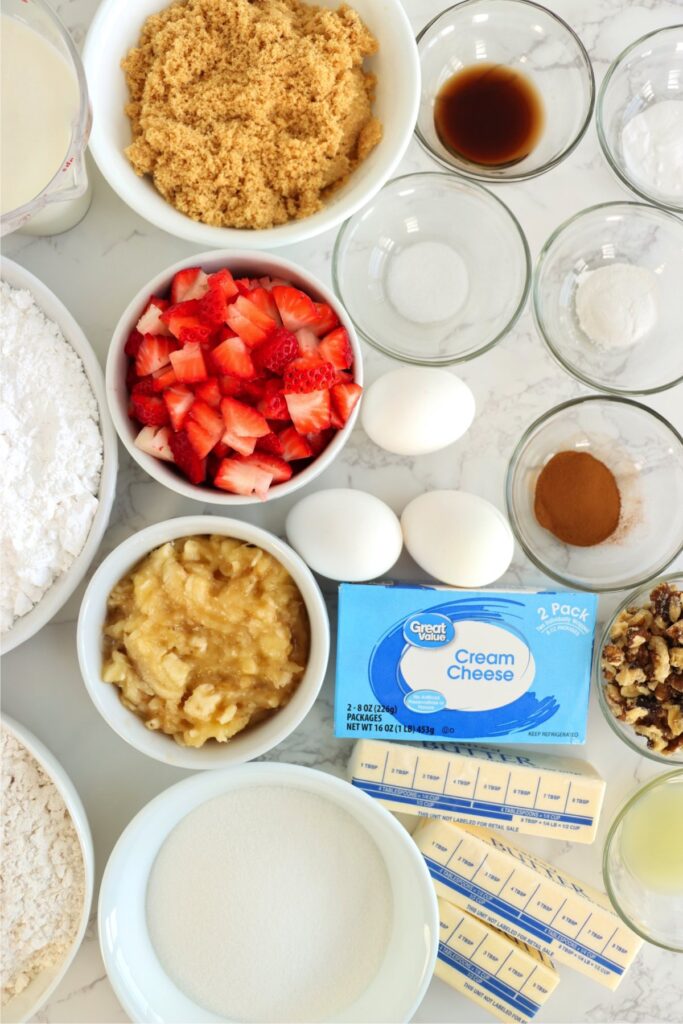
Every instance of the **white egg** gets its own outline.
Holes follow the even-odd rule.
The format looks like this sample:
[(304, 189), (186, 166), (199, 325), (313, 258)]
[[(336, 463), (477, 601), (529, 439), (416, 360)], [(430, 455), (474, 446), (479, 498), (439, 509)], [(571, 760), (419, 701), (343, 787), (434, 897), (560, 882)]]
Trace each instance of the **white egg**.
[(454, 586), (473, 588), (482, 587), (494, 582), (507, 570), (514, 554), (514, 538), (507, 520), (495, 506), (479, 496), (462, 491), (445, 490), (428, 492), (417, 497), (406, 506), (401, 517), (401, 522), (405, 544), (410, 554), (420, 567), (436, 579)]
[(375, 444), (392, 453), (410, 456), (434, 452), (448, 446), (464, 434), (471, 424), (475, 413), (475, 399), (469, 387), (456, 376), (442, 369), (423, 367), (404, 367), (386, 373), (366, 388), (361, 407), (361, 419), (364, 430)]
[(401, 525), (395, 513), (381, 500), (366, 492), (352, 489), (329, 489), (313, 493), (299, 501), (289, 512), (286, 522), (286, 534), (291, 545), (315, 572), (334, 580), (356, 582), (372, 579), (387, 572), (399, 558), (403, 544)]

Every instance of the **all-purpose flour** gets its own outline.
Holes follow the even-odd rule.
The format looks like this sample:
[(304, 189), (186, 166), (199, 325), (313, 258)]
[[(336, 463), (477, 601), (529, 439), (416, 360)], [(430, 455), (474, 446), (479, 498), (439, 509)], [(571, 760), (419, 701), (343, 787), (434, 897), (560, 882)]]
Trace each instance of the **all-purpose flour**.
[(30, 611), (61, 573), (68, 569), (85, 544), (98, 503), (97, 496), (103, 457), (97, 405), (79, 357), (55, 324), (46, 318), (27, 290), (16, 290), (3, 281), (0, 285), (0, 458), (3, 476), (0, 525), (0, 634), (9, 629), (17, 618)]
[(311, 1022), (344, 1018), (343, 1013), (370, 984), (382, 963), (391, 930), (393, 907), (391, 884), (384, 860), (373, 839), (354, 817), (332, 802), (307, 791), (279, 786), (261, 786), (227, 793), (206, 802), (183, 819), (167, 837), (153, 866), (147, 890), (147, 920), (153, 946), (166, 973), (192, 1000), (224, 1019), (252, 1022)]

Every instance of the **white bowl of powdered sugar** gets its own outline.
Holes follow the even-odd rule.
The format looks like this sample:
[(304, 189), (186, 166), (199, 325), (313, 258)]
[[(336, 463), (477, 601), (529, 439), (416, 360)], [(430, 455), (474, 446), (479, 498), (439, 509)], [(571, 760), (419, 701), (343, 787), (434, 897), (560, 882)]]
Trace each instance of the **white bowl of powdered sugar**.
[(104, 873), (99, 902), (100, 943), (108, 976), (126, 1013), (133, 1021), (179, 1022), (258, 1021), (337, 1022), (401, 1022), (411, 1020), (429, 984), (436, 958), (439, 924), (435, 893), (423, 859), (405, 828), (371, 797), (331, 775), (295, 764), (257, 763), (195, 775), (167, 789), (136, 816), (119, 839)]
[(108, 414), (102, 374), (97, 358), (74, 318), (52, 292), (23, 267), (2, 258), (0, 317), (0, 460), (3, 466), (3, 485), (0, 512), (0, 548), (3, 570), (0, 579), (0, 644), (4, 654), (31, 637), (55, 615), (82, 580), (95, 555), (107, 525), (114, 497), (117, 466), (117, 439)]

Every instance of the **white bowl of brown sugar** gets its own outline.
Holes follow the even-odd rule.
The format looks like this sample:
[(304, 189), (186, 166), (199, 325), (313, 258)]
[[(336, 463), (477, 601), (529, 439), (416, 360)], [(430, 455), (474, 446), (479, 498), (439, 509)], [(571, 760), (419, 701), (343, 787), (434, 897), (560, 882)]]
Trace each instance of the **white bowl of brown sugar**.
[(137, 213), (168, 233), (208, 247), (266, 248), (295, 243), (332, 229), (359, 209), (390, 179), (411, 139), (419, 103), (420, 69), (414, 37), (400, 0), (356, 0), (350, 7), (326, 0), (311, 5), (300, 0), (183, 0), (160, 9), (159, 0), (140, 0), (133, 4), (102, 0), (88, 34), (83, 54), (95, 120), (89, 148), (112, 189)]

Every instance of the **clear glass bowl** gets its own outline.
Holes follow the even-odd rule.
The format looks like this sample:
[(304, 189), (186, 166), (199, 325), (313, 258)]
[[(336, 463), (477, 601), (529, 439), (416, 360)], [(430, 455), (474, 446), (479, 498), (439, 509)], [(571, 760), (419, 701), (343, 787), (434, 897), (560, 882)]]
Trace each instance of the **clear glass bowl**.
[(626, 160), (622, 143), (622, 133), (627, 123), (648, 107), (663, 100), (683, 101), (683, 25), (676, 25), (649, 33), (628, 46), (614, 61), (603, 80), (598, 97), (596, 119), (598, 137), (606, 159), (617, 176), (631, 190), (650, 203), (679, 212), (683, 211), (683, 184), (675, 194), (659, 190)]
[[(542, 6), (523, 0), (466, 0), (440, 13), (422, 29), (417, 38), (422, 74), (421, 97), (415, 134), (425, 149), (443, 166), (464, 176), (488, 182), (525, 180), (543, 173), (562, 161), (579, 143), (589, 124), (595, 100), (595, 84), (591, 62), (581, 41), (563, 20)], [(545, 114), (542, 135), (534, 149), (520, 162), (503, 166), (483, 166), (456, 155), (443, 145), (435, 129), (433, 112), (435, 99), (442, 87), (454, 74), (478, 61), (504, 65), (514, 69), (530, 80), (541, 96)]]
[[(609, 830), (603, 853), (603, 878), (610, 901), (621, 918), (630, 928), (647, 941), (674, 952), (683, 952), (683, 867), (679, 884), (667, 889), (659, 883), (644, 878), (629, 856), (628, 833), (638, 828), (640, 838), (647, 836), (652, 844), (653, 866), (652, 870), (656, 871), (656, 845), (667, 841), (667, 822), (662, 820), (657, 813), (658, 808), (665, 813), (667, 792), (676, 795), (674, 806), (680, 803), (683, 786), (683, 770), (676, 770), (656, 777), (640, 788), (628, 799), (617, 814)], [(639, 842), (639, 853), (646, 853)], [(647, 813), (647, 803), (651, 803), (651, 811)]]
[(361, 211), (344, 223), (337, 237), (333, 255), (333, 287), (358, 330), (371, 345), (391, 356), (407, 362), (436, 366), (472, 359), (493, 346), (511, 329), (524, 307), (530, 286), (530, 254), (524, 233), (510, 210), (487, 189), (447, 174), (433, 172), (403, 176), (388, 183)]
[(594, 658), (593, 677), (600, 707), (608, 724), (615, 734), (629, 747), (637, 753), (647, 758), (662, 764), (683, 764), (683, 749), (673, 754), (665, 755), (649, 749), (645, 737), (638, 735), (631, 726), (617, 718), (612, 711), (605, 696), (605, 683), (601, 669), (601, 652), (609, 641), (612, 627), (619, 615), (628, 607), (642, 607), (648, 603), (651, 591), (661, 582), (669, 582), (683, 590), (683, 572), (678, 571), (653, 579), (646, 585), (630, 593), (611, 616), (602, 633), (599, 644), (595, 647)]
[[(514, 534), (530, 560), (547, 575), (570, 587), (600, 592), (634, 588), (659, 575), (683, 549), (683, 439), (670, 423), (657, 413), (634, 401), (605, 396), (589, 396), (560, 404), (532, 423), (520, 440), (509, 463), (506, 485), (507, 512)], [(534, 513), (534, 498), (537, 479), (544, 465), (558, 452), (569, 450), (588, 452), (608, 466), (616, 478), (621, 497), (621, 517), (616, 532), (601, 544), (589, 547), (568, 546), (539, 524)]]
[[(582, 211), (559, 226), (546, 242), (539, 256), (534, 273), (532, 300), (535, 321), (541, 335), (558, 362), (575, 377), (592, 387), (614, 394), (650, 394), (670, 388), (683, 380), (683, 345), (680, 340), (683, 321), (683, 222), (672, 214), (641, 203), (620, 202), (597, 205)], [(657, 294), (657, 322), (643, 339), (630, 348), (609, 350), (592, 342), (580, 327), (575, 308), (576, 290), (592, 271), (623, 262), (648, 269), (655, 275)]]

